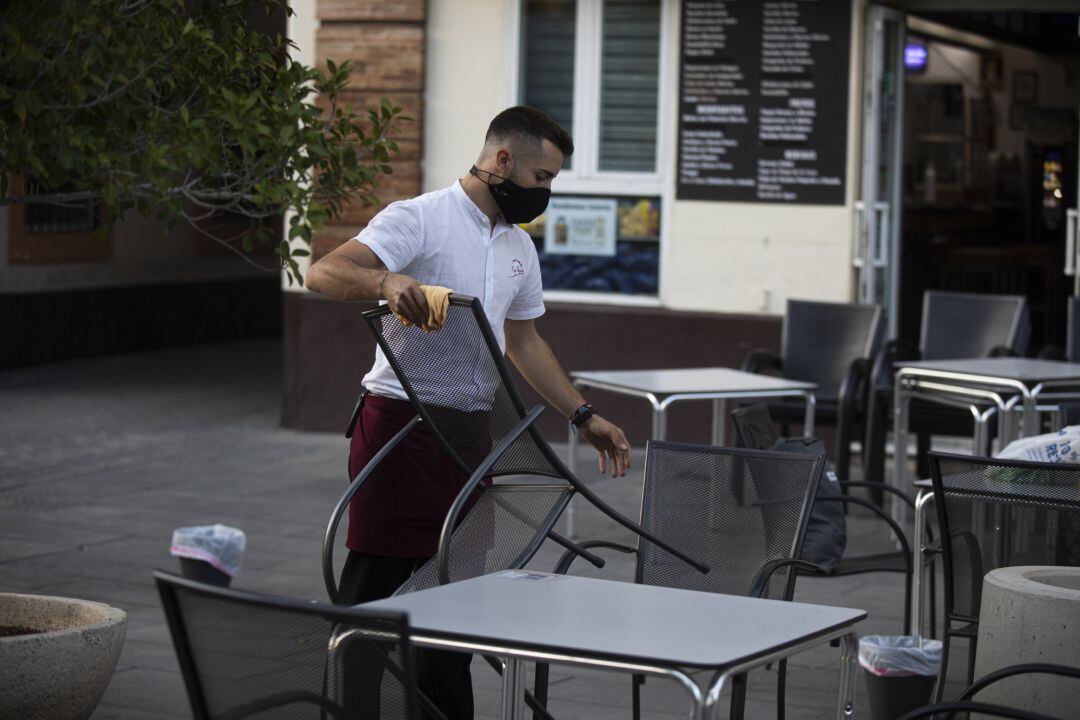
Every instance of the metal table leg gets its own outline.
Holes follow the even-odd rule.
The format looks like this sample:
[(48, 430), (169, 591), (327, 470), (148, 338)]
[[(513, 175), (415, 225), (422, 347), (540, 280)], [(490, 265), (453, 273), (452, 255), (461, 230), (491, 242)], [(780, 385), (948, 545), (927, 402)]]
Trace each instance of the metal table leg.
[(856, 663), (858, 655), (858, 635), (853, 631), (841, 637), (841, 654), (840, 683), (837, 714), (837, 720), (851, 720), (854, 716), (854, 702)]
[[(911, 394), (910, 390), (901, 373), (897, 378), (894, 395), (894, 471), (892, 481), (892, 486), (903, 492), (909, 493), (909, 479), (907, 475), (907, 452), (909, 417)], [(907, 518), (906, 505), (898, 497), (890, 496), (890, 515), (901, 527), (905, 526)]]
[(506, 720), (523, 720), (525, 716), (524, 701), (525, 677), (525, 661), (512, 657), (507, 657), (503, 659), (504, 664), (500, 705), (500, 717)]
[(922, 637), (922, 609), (924, 574), (925, 564), (922, 560), (925, 546), (925, 506), (933, 500), (933, 493), (922, 488), (915, 502), (914, 521), (913, 564), (912, 597), (910, 625), (914, 636)]
[(813, 437), (814, 431), (814, 426), (816, 411), (816, 394), (811, 391), (807, 391), (802, 394), (806, 405), (804, 415), (804, 429), (803, 433), (804, 437), (809, 438)]
[(712, 402), (712, 439), (711, 441), (714, 446), (727, 447), (728, 405), (728, 401), (723, 399), (714, 399)]

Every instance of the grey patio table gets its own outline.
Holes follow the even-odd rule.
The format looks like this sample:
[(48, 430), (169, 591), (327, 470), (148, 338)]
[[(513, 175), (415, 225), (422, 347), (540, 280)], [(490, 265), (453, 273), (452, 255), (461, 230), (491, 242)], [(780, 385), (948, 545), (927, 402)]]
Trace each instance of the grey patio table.
[[(975, 452), (989, 456), (991, 443), (987, 423), (994, 414), (998, 414), (1003, 444), (1016, 437), (1032, 435), (1038, 432), (1038, 413), (1049, 408), (1039, 405), (1040, 398), (1080, 398), (1080, 364), (1047, 360), (1009, 357), (985, 358), (919, 361), (898, 361), (894, 400), (894, 462), (893, 485), (904, 492), (912, 492), (912, 481), (907, 472), (906, 454), (898, 449), (907, 447), (910, 400), (915, 397), (937, 403), (970, 408), (975, 420)], [(894, 499), (891, 504), (893, 518), (900, 522), (906, 522), (906, 506)], [(1021, 410), (1020, 428), (1012, 428), (1012, 412), (1018, 405)]]
[[(841, 674), (837, 718), (853, 718), (854, 670), (859, 645), (853, 626), (867, 616), (862, 610), (759, 599), (527, 571), (505, 571), (365, 604), (364, 607), (408, 612), (413, 642), (417, 646), (497, 655), (504, 660), (500, 715), (507, 720), (523, 718), (525, 661), (539, 661), (669, 677), (681, 685), (690, 697), (689, 719), (696, 720), (715, 716), (721, 691), (731, 677), (838, 638), (841, 642)], [(690, 673), (702, 669), (712, 671), (708, 685), (703, 687)]]
[[(667, 409), (678, 401), (713, 400), (712, 443), (719, 446), (726, 445), (727, 401), (734, 399), (760, 399), (784, 397), (801, 397), (805, 400), (804, 435), (812, 437), (816, 402), (816, 384), (752, 373), (722, 367), (657, 369), (608, 371), (572, 371), (569, 375), (574, 385), (580, 389), (595, 389), (646, 399), (652, 408), (652, 440), (667, 440)], [(567, 466), (576, 473), (577, 435), (569, 430)], [(566, 534), (575, 538), (575, 516), (573, 502), (566, 510)]]

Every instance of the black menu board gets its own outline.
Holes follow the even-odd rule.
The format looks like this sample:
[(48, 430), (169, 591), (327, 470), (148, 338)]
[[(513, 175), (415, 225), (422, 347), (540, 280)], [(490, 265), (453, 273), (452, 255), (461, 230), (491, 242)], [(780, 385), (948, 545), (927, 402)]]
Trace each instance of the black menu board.
[(843, 204), (848, 110), (851, 0), (682, 0), (679, 145), (677, 198), (724, 201)]

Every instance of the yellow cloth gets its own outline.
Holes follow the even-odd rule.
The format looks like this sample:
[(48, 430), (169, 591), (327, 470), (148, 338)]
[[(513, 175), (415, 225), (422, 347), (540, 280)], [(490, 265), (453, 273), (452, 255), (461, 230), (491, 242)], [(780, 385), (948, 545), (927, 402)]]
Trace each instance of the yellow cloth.
[[(438, 331), (445, 322), (449, 304), (449, 300), (452, 290), (448, 288), (440, 286), (421, 285), (420, 289), (424, 293), (428, 307), (428, 317), (426, 323), (420, 327), (425, 332)], [(404, 327), (408, 327), (414, 325), (411, 321), (396, 312), (395, 314)]]

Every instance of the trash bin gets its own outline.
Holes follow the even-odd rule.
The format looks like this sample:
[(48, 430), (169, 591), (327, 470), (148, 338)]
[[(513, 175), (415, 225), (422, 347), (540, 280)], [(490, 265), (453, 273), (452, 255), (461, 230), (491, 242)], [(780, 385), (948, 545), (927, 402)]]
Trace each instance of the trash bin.
[(860, 639), (859, 650), (859, 664), (864, 670), (871, 717), (875, 720), (895, 720), (906, 713), (929, 703), (940, 665), (942, 645), (940, 641), (923, 639), (913, 636), (894, 636), (872, 635)]
[(206, 526), (198, 526), (175, 528), (169, 553), (179, 558), (183, 577), (206, 583), (225, 587), (229, 586), (231, 580), (239, 571), (246, 542), (245, 532), (236, 528), (218, 524)]

